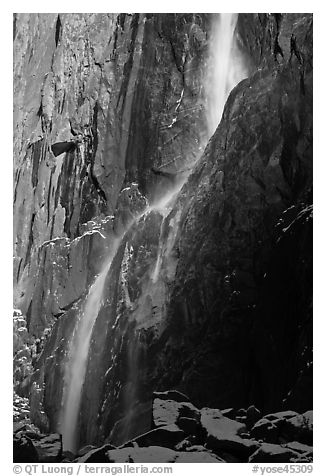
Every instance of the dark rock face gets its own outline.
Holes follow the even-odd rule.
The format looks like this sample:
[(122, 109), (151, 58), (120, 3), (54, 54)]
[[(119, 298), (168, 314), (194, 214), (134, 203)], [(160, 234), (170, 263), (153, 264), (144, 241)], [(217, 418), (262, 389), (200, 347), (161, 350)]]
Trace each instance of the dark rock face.
[[(68, 345), (91, 283), (97, 276), (117, 240), (119, 244), (105, 282), (103, 304), (93, 328), (79, 419), (80, 446), (95, 444), (102, 447), (87, 457), (103, 462), (126, 461), (199, 461), (287, 461), (307, 454), (281, 442), (312, 445), (310, 414), (303, 413), (312, 407), (312, 16), (307, 14), (239, 14), (237, 29), (238, 44), (250, 67), (250, 76), (231, 91), (219, 126), (206, 147), (205, 99), (202, 86), (206, 69), (211, 18), (208, 14), (101, 14), (17, 15), (15, 25), (15, 263), (16, 305), (22, 309), (29, 333), (42, 341), (42, 349), (32, 359), (34, 373), (23, 389), (30, 397), (30, 418), (44, 433), (57, 431)], [(199, 158), (190, 176), (167, 208), (154, 207), (143, 213), (148, 203), (174, 190), (176, 183), (172, 178)], [(50, 145), (69, 142), (75, 145), (54, 158)], [(105, 447), (138, 441), (147, 447), (114, 449)], [(21, 346), (25, 331), (18, 332), (16, 341)], [(298, 412), (290, 414), (273, 414), (277, 410)], [(166, 177), (152, 171), (166, 170)], [(207, 450), (189, 450), (197, 446)]]
[[(299, 52), (271, 68), (267, 68), (257, 72), (233, 90), (226, 105), (223, 120), (183, 190), (176, 208), (182, 209), (174, 250), (178, 258), (174, 287), (169, 305), (166, 331), (155, 347), (163, 348), (151, 369), (156, 385), (165, 386), (177, 385), (197, 402), (218, 406), (255, 404), (268, 410), (279, 407), (289, 391), (293, 394), (292, 407), (301, 411), (312, 405), (310, 387), (300, 396), (296, 390), (296, 380), (311, 367), (311, 206), (312, 165), (311, 134), (312, 121), (311, 100), (311, 58), (308, 53), (311, 39), (311, 18), (304, 17), (293, 25), (293, 34)], [(183, 363), (176, 367), (172, 364), (177, 360)], [(192, 200), (191, 195), (195, 188), (196, 194)]]

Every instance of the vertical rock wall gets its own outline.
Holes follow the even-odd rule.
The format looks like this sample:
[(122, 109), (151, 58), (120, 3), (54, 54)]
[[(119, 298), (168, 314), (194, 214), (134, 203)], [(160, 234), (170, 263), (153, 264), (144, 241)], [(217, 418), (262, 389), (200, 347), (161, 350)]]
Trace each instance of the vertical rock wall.
[[(26, 313), (30, 331), (37, 335), (63, 310), (82, 295), (98, 269), (90, 269), (89, 263), (96, 259), (105, 243), (99, 234), (84, 234), (100, 227), (105, 237), (110, 231), (110, 226), (98, 224), (100, 219), (112, 214), (116, 207), (120, 190), (131, 181), (138, 182), (142, 193), (150, 197), (162, 178), (150, 172), (153, 166), (180, 171), (198, 155), (205, 132), (204, 112), (205, 100), (202, 90), (202, 78), (205, 68), (209, 20), (205, 15), (83, 14), (15, 14), (14, 62), (14, 271), (15, 305)], [(50, 148), (54, 143), (78, 138), (83, 138), (74, 149), (55, 158)]]
[[(121, 442), (150, 426), (149, 402), (153, 391), (174, 387), (188, 394), (197, 406), (228, 407), (255, 404), (268, 411), (288, 407), (304, 411), (311, 407), (311, 317), (312, 67), (312, 16), (307, 14), (242, 14), (237, 22), (239, 45), (251, 66), (251, 75), (231, 92), (221, 123), (167, 216), (154, 210), (133, 225), (121, 243), (107, 277), (103, 306), (94, 327), (80, 415), (80, 444), (104, 441)], [(53, 327), (35, 367), (31, 401), (42, 402), (51, 429), (56, 429), (62, 397), (62, 383), (67, 344), (88, 286), (100, 268), (116, 230), (120, 209), (128, 208), (129, 182), (138, 182), (141, 193), (152, 199), (155, 191), (164, 192), (171, 182), (151, 169), (172, 173), (185, 169), (200, 155), (205, 138), (203, 78), (207, 64), (207, 37), (209, 33), (209, 16), (192, 14), (116, 15), (18, 15), (16, 21), (15, 60), (16, 107), (15, 138), (15, 241), (17, 305), (27, 314), (29, 331), (39, 335), (48, 324)], [(49, 148), (54, 142), (73, 139), (79, 132), (84, 138), (75, 149), (55, 159)], [(153, 279), (159, 251), (163, 250), (158, 280)]]

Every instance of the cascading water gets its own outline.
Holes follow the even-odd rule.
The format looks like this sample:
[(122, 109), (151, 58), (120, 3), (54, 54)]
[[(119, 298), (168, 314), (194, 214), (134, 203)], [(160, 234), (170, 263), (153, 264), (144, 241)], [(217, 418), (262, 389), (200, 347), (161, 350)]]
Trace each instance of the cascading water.
[(152, 280), (155, 284), (157, 281), (161, 265), (162, 257), (162, 251), (163, 243), (162, 243), (164, 220), (164, 215), (161, 223), (160, 234), (158, 252), (154, 270), (152, 276)]
[(92, 285), (87, 295), (83, 309), (80, 311), (74, 333), (72, 337), (65, 370), (64, 383), (63, 403), (62, 408), (59, 425), (63, 438), (63, 445), (65, 450), (75, 452), (78, 446), (77, 439), (78, 420), (83, 386), (86, 372), (91, 338), (94, 325), (102, 304), (102, 298), (105, 281), (113, 260), (121, 242), (127, 232), (134, 223), (152, 210), (163, 211), (171, 201), (181, 186), (180, 184), (174, 189), (169, 191), (167, 195), (158, 202), (147, 207), (140, 215), (130, 222), (125, 231), (113, 244), (109, 258), (103, 269)]
[[(106, 276), (114, 256), (114, 252), (112, 252), (109, 260), (89, 290), (86, 300), (84, 308), (80, 313), (78, 319), (77, 326), (73, 335), (65, 371), (65, 383), (62, 414), (60, 421), (60, 430), (63, 436), (63, 444), (65, 449), (74, 452), (76, 449), (76, 434), (82, 389), (86, 371), (88, 354), (92, 330), (97, 316), (101, 306), (101, 299)], [(117, 249), (117, 245), (113, 248)]]
[[(213, 134), (221, 119), (226, 101), (230, 92), (234, 86), (247, 76), (247, 71), (236, 43), (235, 34), (235, 29), (237, 22), (237, 14), (224, 13), (214, 14), (211, 32), (209, 51), (209, 71), (205, 85), (205, 94), (207, 102), (206, 117), (207, 122), (208, 138)], [(164, 240), (162, 236), (162, 232), (168, 209), (162, 207), (163, 215), (157, 258), (151, 280), (155, 283), (157, 281), (162, 262), (164, 250)], [(185, 176), (176, 193), (181, 189), (183, 184), (187, 181), (190, 172)]]
[[(102, 298), (105, 281), (116, 252), (125, 234), (123, 233), (121, 237), (117, 239), (110, 253), (110, 257), (103, 269), (91, 287), (87, 296), (84, 308), (80, 313), (74, 334), (70, 344), (68, 359), (65, 370), (65, 385), (63, 399), (63, 406), (60, 421), (60, 430), (63, 436), (63, 442), (65, 450), (76, 451), (78, 438), (77, 431), (82, 391), (85, 377), (93, 327), (102, 304)], [(226, 100), (231, 89), (242, 79), (247, 76), (240, 54), (237, 49), (234, 34), (237, 21), (237, 14), (222, 14), (214, 15), (210, 44), (209, 71), (207, 75), (207, 80), (204, 86), (207, 103), (207, 126), (209, 137), (215, 130), (221, 118)], [(148, 207), (137, 219), (153, 210), (160, 211), (162, 218), (157, 258), (151, 274), (151, 286), (158, 286), (159, 275), (163, 260), (171, 251), (173, 245), (174, 235), (173, 228), (177, 227), (180, 213), (170, 222), (171, 232), (163, 238), (164, 221), (169, 219), (168, 213), (182, 187), (186, 181), (191, 171), (190, 171), (154, 205)], [(134, 219), (127, 229), (138, 220)]]
[(235, 30), (238, 15), (229, 13), (221, 13), (219, 14), (214, 14), (209, 49), (209, 69), (205, 86), (206, 97), (208, 105), (207, 110), (207, 125), (209, 138), (213, 134), (221, 119), (225, 103), (230, 92), (234, 86), (247, 76), (247, 72), (235, 40)]

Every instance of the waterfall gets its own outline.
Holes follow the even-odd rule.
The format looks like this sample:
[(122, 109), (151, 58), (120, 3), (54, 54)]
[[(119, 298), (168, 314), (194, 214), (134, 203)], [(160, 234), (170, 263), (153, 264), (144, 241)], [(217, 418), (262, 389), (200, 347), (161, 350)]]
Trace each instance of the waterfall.
[(154, 269), (152, 276), (152, 279), (153, 283), (156, 283), (159, 273), (161, 266), (162, 257), (163, 239), (163, 235), (164, 219), (164, 215), (161, 223), (158, 250), (157, 257)]
[[(65, 371), (62, 412), (60, 418), (60, 430), (63, 436), (64, 450), (76, 451), (78, 442), (78, 422), (82, 392), (86, 371), (92, 332), (96, 319), (102, 304), (102, 298), (105, 281), (118, 248), (128, 230), (140, 218), (152, 210), (158, 210), (162, 216), (162, 220), (156, 262), (151, 275), (151, 286), (159, 286), (159, 277), (163, 260), (171, 251), (175, 238), (175, 231), (181, 213), (171, 220), (171, 232), (163, 237), (164, 222), (168, 219), (168, 213), (174, 205), (176, 198), (191, 172), (189, 169), (189, 174), (185, 174), (173, 187), (165, 191), (164, 195), (131, 222), (119, 239), (115, 240), (110, 256), (102, 271), (95, 280), (88, 292), (84, 306), (79, 314), (75, 330), (69, 346), (69, 351)], [(234, 35), (237, 18), (236, 14), (223, 14), (214, 15), (210, 43), (209, 71), (204, 85), (207, 102), (207, 124), (209, 136), (214, 132), (221, 118), (226, 100), (231, 89), (247, 74), (236, 46)], [(134, 359), (133, 353), (129, 359)]]
[[(236, 45), (235, 30), (238, 15), (227, 13), (214, 14), (209, 45), (209, 68), (206, 81), (204, 85), (205, 89), (205, 94), (208, 105), (206, 114), (208, 133), (208, 138), (213, 134), (221, 119), (225, 103), (232, 88), (247, 76), (247, 71), (240, 53)], [(164, 242), (162, 235), (164, 223), (167, 213), (168, 193), (163, 199), (165, 202), (165, 211), (163, 206), (162, 209), (164, 213), (161, 229), (157, 257), (152, 277), (153, 284), (157, 281), (162, 262)], [(177, 194), (187, 180), (191, 170), (186, 174), (173, 192), (173, 194)]]
[(247, 76), (247, 72), (240, 53), (237, 47), (235, 36), (235, 29), (237, 22), (237, 14), (226, 13), (214, 14), (209, 47), (209, 68), (206, 81), (204, 86), (205, 88), (207, 103), (207, 125), (209, 138), (213, 134), (221, 119), (225, 103), (230, 92), (236, 84)]
[(63, 445), (65, 450), (75, 452), (78, 444), (78, 437), (77, 433), (82, 391), (86, 373), (92, 331), (97, 317), (102, 305), (102, 298), (105, 281), (116, 253), (126, 234), (134, 223), (152, 210), (163, 211), (170, 204), (180, 187), (179, 184), (173, 191), (169, 191), (166, 197), (151, 205), (146, 207), (144, 211), (130, 222), (120, 237), (115, 239), (108, 259), (103, 269), (91, 286), (85, 300), (85, 304), (80, 311), (77, 320), (76, 326), (69, 346), (69, 350), (65, 370), (62, 409), (59, 422), (60, 431), (63, 437)]
[[(93, 327), (101, 306), (102, 294), (107, 273), (111, 265), (114, 255), (113, 251), (107, 263), (90, 288), (84, 305), (79, 314), (77, 323), (71, 343), (65, 370), (63, 406), (60, 422), (60, 430), (63, 436), (63, 443), (65, 450), (76, 451), (76, 435), (78, 424), (78, 418), (83, 385), (87, 366), (87, 361), (90, 342)], [(113, 249), (118, 249), (116, 244)]]

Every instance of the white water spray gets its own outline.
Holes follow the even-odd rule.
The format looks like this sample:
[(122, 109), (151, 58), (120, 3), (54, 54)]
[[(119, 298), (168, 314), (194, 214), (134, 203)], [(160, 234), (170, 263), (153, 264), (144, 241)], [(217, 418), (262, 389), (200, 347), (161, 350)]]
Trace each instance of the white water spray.
[(247, 72), (240, 53), (236, 45), (235, 30), (238, 15), (227, 13), (215, 14), (213, 22), (210, 43), (209, 59), (210, 65), (205, 86), (207, 102), (207, 124), (209, 137), (213, 134), (221, 119), (225, 103), (230, 92), (236, 84), (247, 76)]
[[(63, 404), (60, 422), (60, 430), (63, 436), (64, 449), (76, 452), (78, 441), (77, 428), (82, 392), (87, 366), (92, 331), (98, 314), (102, 305), (103, 290), (106, 278), (117, 250), (125, 234), (120, 237), (116, 240), (107, 263), (89, 290), (84, 307), (78, 316), (78, 320), (71, 343), (65, 370)], [(242, 79), (248, 76), (235, 43), (234, 34), (237, 18), (237, 14), (216, 14), (210, 41), (210, 68), (205, 85), (206, 96), (208, 104), (207, 111), (207, 123), (209, 136), (214, 132), (221, 118), (226, 100), (232, 88)], [(125, 232), (141, 217), (153, 210), (161, 211), (163, 218), (161, 229), (161, 236), (163, 231), (163, 222), (191, 171), (189, 170), (174, 187), (168, 190), (160, 200), (146, 209), (139, 217), (134, 219)], [(157, 281), (159, 275), (163, 257), (163, 240), (160, 235), (157, 260), (152, 276), (153, 284)]]
[(60, 424), (60, 430), (63, 436), (63, 441), (64, 449), (75, 452), (76, 448), (76, 435), (82, 389), (85, 377), (89, 347), (93, 327), (102, 303), (102, 294), (106, 276), (111, 265), (114, 254), (113, 252), (110, 259), (89, 290), (84, 307), (80, 312), (71, 344), (65, 371), (65, 383), (63, 403), (63, 407)]
[(152, 210), (163, 210), (173, 198), (176, 192), (175, 190), (173, 195), (170, 191), (168, 196), (158, 202), (147, 207), (139, 216), (134, 218), (129, 224), (123, 234), (114, 241), (109, 258), (103, 269), (90, 288), (85, 301), (85, 304), (79, 314), (78, 319), (72, 339), (69, 345), (69, 353), (65, 369), (63, 402), (59, 425), (63, 440), (64, 449), (75, 453), (78, 445), (78, 437), (77, 433), (82, 391), (86, 373), (92, 331), (97, 317), (102, 305), (102, 298), (105, 281), (116, 253), (124, 237), (133, 224)]
[(157, 257), (153, 273), (152, 274), (152, 279), (153, 283), (156, 283), (158, 278), (161, 267), (162, 262), (163, 244), (164, 246), (163, 239), (163, 230), (165, 219), (165, 215), (163, 215), (161, 224), (160, 229), (160, 233), (159, 240)]

